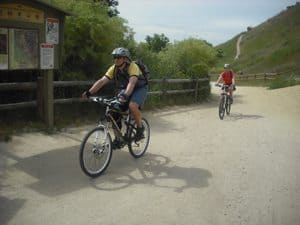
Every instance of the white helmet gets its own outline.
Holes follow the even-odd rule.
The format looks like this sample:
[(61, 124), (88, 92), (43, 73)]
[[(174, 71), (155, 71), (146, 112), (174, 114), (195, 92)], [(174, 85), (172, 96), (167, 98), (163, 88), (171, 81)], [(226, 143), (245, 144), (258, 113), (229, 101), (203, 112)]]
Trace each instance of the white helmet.
[(230, 64), (224, 64), (224, 69), (229, 69), (230, 68)]
[(114, 49), (112, 53), (113, 57), (119, 57), (117, 56), (126, 57), (129, 59), (130, 59), (130, 54), (128, 49), (121, 47)]

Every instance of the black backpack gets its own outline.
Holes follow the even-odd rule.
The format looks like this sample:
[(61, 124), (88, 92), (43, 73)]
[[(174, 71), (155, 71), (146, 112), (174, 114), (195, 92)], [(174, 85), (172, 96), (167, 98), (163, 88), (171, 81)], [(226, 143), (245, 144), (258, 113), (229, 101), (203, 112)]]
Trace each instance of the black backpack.
[[(147, 66), (139, 59), (140, 60), (131, 61), (134, 63), (138, 66), (142, 73), (142, 75), (141, 79), (139, 79), (138, 85), (149, 84), (150, 74), (150, 73)], [(115, 65), (114, 70), (114, 74), (115, 82), (119, 88), (126, 88), (122, 86), (122, 82), (119, 81), (125, 79), (128, 83), (128, 79), (127, 75), (126, 77), (121, 76), (117, 76), (117, 69)], [(131, 63), (127, 64), (126, 70), (128, 70), (129, 64)]]
[(141, 71), (144, 78), (145, 79), (147, 84), (149, 84), (150, 76), (150, 72), (148, 68), (142, 61), (143, 60), (138, 59), (138, 60), (133, 61), (136, 65), (137, 63), (137, 65)]

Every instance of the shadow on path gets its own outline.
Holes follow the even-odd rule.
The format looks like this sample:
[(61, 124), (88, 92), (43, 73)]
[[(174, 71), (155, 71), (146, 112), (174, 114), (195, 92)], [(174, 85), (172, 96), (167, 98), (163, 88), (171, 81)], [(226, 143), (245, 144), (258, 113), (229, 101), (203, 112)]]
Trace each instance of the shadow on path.
[(1, 152), (0, 157), (12, 158), (17, 161), (15, 164), (2, 169), (7, 170), (11, 168), (16, 173), (15, 169), (19, 170), (33, 177), (31, 184), (29, 180), (20, 181), (17, 185), (26, 186), (39, 193), (50, 197), (70, 193), (88, 187), (92, 186), (100, 190), (109, 190), (111, 191), (137, 184), (148, 184), (159, 187), (173, 188), (176, 191), (181, 191), (187, 188), (199, 188), (208, 186), (208, 179), (212, 176), (210, 172), (206, 170), (198, 168), (188, 168), (168, 165), (170, 160), (165, 156), (148, 153), (140, 159), (134, 159), (127, 150), (114, 151), (112, 160), (106, 172), (101, 176), (95, 179), (92, 179), (84, 175), (80, 168), (78, 157), (78, 147), (73, 147), (69, 148), (54, 150), (25, 158), (19, 158), (8, 152)]
[(226, 117), (227, 119), (232, 121), (243, 120), (254, 120), (262, 118), (264, 118), (263, 116), (259, 115), (253, 115), (238, 113), (230, 113), (230, 115)]
[(24, 204), (25, 202), (25, 200), (21, 199), (9, 199), (5, 197), (1, 196), (0, 197), (0, 224), (3, 225), (7, 224), (14, 216)]
[(186, 189), (191, 188), (201, 188), (209, 186), (208, 179), (212, 177), (212, 174), (207, 170), (199, 168), (185, 167), (170, 165), (171, 163), (170, 159), (162, 155), (148, 153), (142, 158), (129, 160), (129, 162), (125, 164), (120, 164), (119, 160), (115, 160), (115, 164), (118, 164), (118, 168), (114, 169), (113, 174), (110, 173), (103, 178), (91, 180), (91, 183), (96, 189), (110, 191), (125, 188), (129, 186), (141, 184), (144, 185), (150, 185), (155, 187), (172, 189), (177, 192), (181, 192)]

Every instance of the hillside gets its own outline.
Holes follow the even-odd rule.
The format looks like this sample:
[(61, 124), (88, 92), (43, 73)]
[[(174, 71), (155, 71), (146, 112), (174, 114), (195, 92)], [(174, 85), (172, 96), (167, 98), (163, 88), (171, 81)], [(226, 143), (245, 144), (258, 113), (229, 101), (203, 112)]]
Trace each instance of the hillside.
[[(217, 46), (214, 48), (223, 50), (223, 57), (219, 59), (217, 68), (221, 68), (224, 63), (231, 63), (236, 71), (242, 71), (246, 73), (276, 72), (286, 74), (300, 74), (300, 3), (290, 7), (256, 27), (253, 28), (246, 32), (239, 34), (227, 42)], [(236, 44), (240, 35), (244, 35), (240, 44), (240, 49), (241, 53), (239, 58), (235, 61), (236, 51)]]

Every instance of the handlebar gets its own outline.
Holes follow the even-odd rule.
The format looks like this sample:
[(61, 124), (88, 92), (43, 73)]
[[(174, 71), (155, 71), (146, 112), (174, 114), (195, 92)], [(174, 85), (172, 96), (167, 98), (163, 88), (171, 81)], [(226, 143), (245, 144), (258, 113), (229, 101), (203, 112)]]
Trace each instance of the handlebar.
[(120, 102), (117, 97), (112, 97), (94, 96), (90, 96), (89, 99), (91, 101), (98, 103), (107, 107), (110, 109), (117, 110), (115, 111), (122, 112), (126, 112), (128, 110), (128, 106), (124, 105), (124, 103)]
[(89, 101), (90, 100), (94, 102), (109, 106), (112, 106), (114, 104), (120, 104), (120, 103), (116, 97), (111, 98), (107, 97), (99, 96), (93, 96), (89, 97)]
[(224, 88), (228, 88), (234, 85), (231, 84), (231, 85), (222, 84), (216, 83), (215, 86), (223, 88), (224, 86)]

